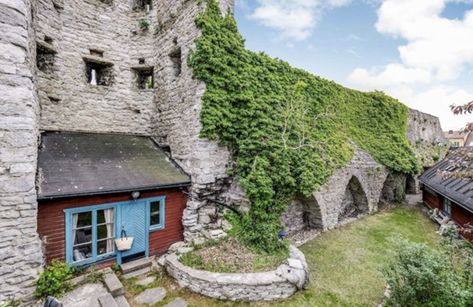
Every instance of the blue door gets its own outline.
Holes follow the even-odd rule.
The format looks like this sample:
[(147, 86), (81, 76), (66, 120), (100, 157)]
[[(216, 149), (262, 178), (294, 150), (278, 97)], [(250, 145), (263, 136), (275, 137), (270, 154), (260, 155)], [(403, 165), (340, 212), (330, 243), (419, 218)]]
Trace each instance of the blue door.
[(148, 236), (147, 217), (146, 213), (147, 203), (144, 201), (131, 201), (127, 203), (122, 203), (120, 207), (121, 211), (121, 219), (118, 231), (120, 233), (123, 228), (126, 232), (127, 236), (135, 238), (131, 249), (120, 253), (121, 258), (141, 254), (148, 256), (148, 252), (147, 248), (148, 244)]

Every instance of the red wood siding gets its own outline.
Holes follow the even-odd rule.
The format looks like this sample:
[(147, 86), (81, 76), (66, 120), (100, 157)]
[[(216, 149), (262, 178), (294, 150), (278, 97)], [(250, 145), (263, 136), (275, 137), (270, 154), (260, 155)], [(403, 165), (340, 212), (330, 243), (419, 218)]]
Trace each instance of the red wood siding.
[[(451, 217), (453, 221), (461, 226), (468, 224), (473, 225), (473, 213), (472, 213), (460, 206), (456, 203), (452, 202), (451, 207), (452, 205), (452, 213)], [(423, 201), (431, 208), (436, 208), (442, 211), (443, 207), (443, 201), (444, 197), (441, 195), (434, 195), (425, 190), (423, 192)], [(463, 233), (464, 237), (473, 242), (473, 234)]]
[[(473, 213), (472, 213), (456, 204), (452, 204), (452, 219), (458, 224), (462, 226), (464, 226), (467, 224), (469, 224), (473, 226)], [(463, 235), (471, 241), (473, 241), (473, 235), (472, 233), (468, 234), (467, 233), (463, 233)]]
[(424, 189), (423, 192), (423, 200), (429, 207), (433, 209), (436, 208), (440, 210), (442, 209), (442, 196), (438, 195), (434, 195), (430, 193)]
[(150, 232), (149, 239), (149, 249), (150, 255), (157, 255), (165, 253), (168, 250), (169, 246), (176, 242), (184, 240), (183, 234), (182, 215), (186, 205), (186, 197), (183, 193), (176, 191), (167, 194), (165, 204), (165, 229)]
[[(64, 209), (83, 207), (114, 202), (132, 200), (131, 193), (114, 194), (91, 196), (54, 200), (40, 201), (38, 208), (38, 232), (44, 243), (45, 250), (45, 254), (47, 261), (51, 261), (52, 259), (65, 260), (65, 216)], [(164, 253), (170, 245), (183, 239), (182, 213), (186, 205), (186, 196), (178, 189), (141, 192), (141, 198), (148, 198), (160, 196), (166, 196), (165, 221), (165, 229), (150, 233), (150, 255)], [(113, 264), (113, 261), (108, 264)]]

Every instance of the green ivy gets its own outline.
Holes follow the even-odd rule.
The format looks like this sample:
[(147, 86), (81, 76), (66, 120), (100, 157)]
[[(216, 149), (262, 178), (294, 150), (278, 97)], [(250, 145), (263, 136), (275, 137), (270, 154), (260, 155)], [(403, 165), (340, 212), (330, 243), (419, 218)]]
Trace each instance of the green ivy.
[(202, 34), (196, 41), (196, 49), (188, 59), (196, 78), (205, 82), (207, 86), (203, 99), (201, 136), (218, 141), (232, 152), (235, 163), (231, 172), (239, 177), (251, 203), (251, 210), (236, 223), (240, 238), (249, 246), (262, 251), (271, 252), (287, 247), (278, 239), (277, 231), (281, 226), (278, 220), (289, 201), (297, 194), (309, 195), (327, 181), (334, 171), (351, 160), (356, 145), (367, 151), (379, 162), (396, 171), (414, 173), (417, 169), (416, 158), (406, 137), (408, 113), (408, 108), (396, 100), (380, 92), (365, 93), (345, 88), (337, 84), (292, 67), (287, 62), (271, 58), (264, 54), (247, 51), (232, 14), (222, 15), (216, 0), (209, 0), (205, 11), (195, 21)]

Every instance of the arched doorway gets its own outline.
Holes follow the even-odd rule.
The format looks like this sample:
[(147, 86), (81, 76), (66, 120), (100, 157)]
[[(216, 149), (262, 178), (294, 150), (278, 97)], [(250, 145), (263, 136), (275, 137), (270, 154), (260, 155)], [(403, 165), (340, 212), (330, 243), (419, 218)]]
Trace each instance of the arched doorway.
[(314, 196), (306, 197), (299, 195), (290, 203), (284, 212), (281, 216), (280, 220), (288, 234), (291, 235), (302, 231), (316, 229), (323, 230), (323, 225), (321, 211), (318, 203)]
[(360, 182), (355, 176), (353, 176), (346, 187), (343, 200), (342, 201), (340, 211), (338, 218), (338, 222), (341, 222), (347, 219), (351, 218), (355, 218), (362, 214), (366, 214), (369, 213), (369, 209), (368, 202), (366, 195)]
[(406, 186), (405, 188), (406, 194), (419, 194), (418, 183), (416, 179), (412, 174), (408, 174), (406, 178)]
[(406, 175), (402, 173), (392, 172), (388, 174), (388, 175), (384, 183), (380, 198), (380, 202), (379, 209), (383, 209), (383, 208), (390, 204), (403, 202), (405, 200), (406, 188)]

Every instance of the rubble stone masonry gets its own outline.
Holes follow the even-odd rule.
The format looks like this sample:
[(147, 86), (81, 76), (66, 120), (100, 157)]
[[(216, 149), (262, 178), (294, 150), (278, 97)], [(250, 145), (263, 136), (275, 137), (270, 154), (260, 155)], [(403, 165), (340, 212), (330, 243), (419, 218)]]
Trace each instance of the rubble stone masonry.
[(21, 297), (31, 294), (33, 289), (33, 284), (42, 265), (42, 255), (40, 242), (38, 237), (36, 223), (37, 207), (35, 185), (35, 180), (37, 153), (38, 121), (38, 103), (34, 81), (34, 45), (30, 38), (34, 34), (31, 26), (33, 6), (30, 0), (0, 0), (0, 301)]

